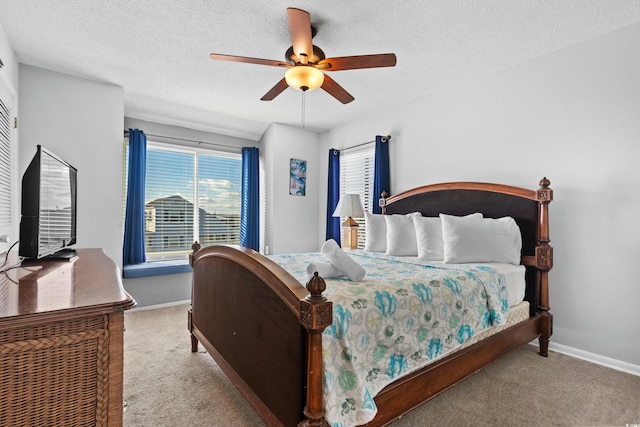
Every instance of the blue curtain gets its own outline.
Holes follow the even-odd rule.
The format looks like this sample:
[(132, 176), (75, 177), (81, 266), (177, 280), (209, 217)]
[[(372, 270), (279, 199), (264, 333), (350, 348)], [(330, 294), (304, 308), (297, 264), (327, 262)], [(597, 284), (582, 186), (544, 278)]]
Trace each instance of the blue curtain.
[(328, 177), (327, 203), (326, 222), (326, 240), (333, 239), (340, 245), (341, 241), (340, 218), (332, 216), (339, 201), (340, 191), (340, 152), (335, 149), (329, 149)]
[(259, 250), (259, 149), (256, 147), (242, 147), (242, 186), (241, 191), (242, 195), (241, 208), (241, 217), (240, 242), (243, 247), (250, 248), (257, 251)]
[(128, 177), (124, 233), (123, 256), (123, 265), (138, 264), (146, 262), (145, 245), (145, 186), (146, 164), (146, 137), (144, 132), (138, 129), (129, 129), (129, 144)]
[(382, 192), (386, 191), (388, 195), (391, 195), (390, 188), (390, 177), (389, 154), (389, 141), (390, 137), (377, 135), (375, 139), (374, 170), (373, 199), (372, 213), (377, 214), (381, 214), (381, 208), (378, 202)]

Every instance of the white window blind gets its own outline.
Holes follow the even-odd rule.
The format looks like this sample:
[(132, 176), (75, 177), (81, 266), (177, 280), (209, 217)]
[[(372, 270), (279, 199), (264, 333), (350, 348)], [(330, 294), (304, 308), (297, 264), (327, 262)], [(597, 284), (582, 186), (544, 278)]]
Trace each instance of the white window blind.
[[(371, 212), (373, 201), (378, 199), (373, 196), (374, 162), (375, 146), (373, 142), (364, 145), (353, 150), (347, 150), (341, 151), (340, 158), (340, 194), (359, 194), (365, 211)], [(358, 225), (358, 248), (363, 250), (365, 241), (365, 222), (364, 218), (354, 218)]]
[[(203, 246), (215, 244), (239, 244), (240, 228), (241, 182), (241, 154), (174, 147), (147, 141), (147, 154), (145, 200), (145, 249), (148, 261), (183, 258), (191, 251), (191, 246), (196, 239)], [(129, 163), (125, 154), (125, 166)]]
[(207, 246), (215, 244), (240, 244), (241, 179), (242, 169), (242, 163), (240, 155), (234, 158), (199, 154), (198, 159), (198, 195), (199, 217), (199, 240), (202, 246)]
[(12, 98), (2, 79), (0, 79), (0, 253), (5, 252), (13, 242), (11, 241), (18, 236), (13, 236), (13, 221), (12, 221), (14, 205), (13, 206), (14, 169), (15, 167), (12, 139), (13, 127)]
[(158, 148), (148, 145), (147, 150), (145, 200), (145, 249), (148, 260), (172, 258), (176, 255), (188, 252), (196, 237), (194, 228), (195, 210), (195, 153), (184, 152)]

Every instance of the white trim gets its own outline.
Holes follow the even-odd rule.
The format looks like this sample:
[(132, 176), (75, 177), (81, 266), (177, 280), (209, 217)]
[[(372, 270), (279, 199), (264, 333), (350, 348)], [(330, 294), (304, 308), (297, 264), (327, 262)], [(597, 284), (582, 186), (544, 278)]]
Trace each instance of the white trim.
[[(548, 345), (550, 350), (583, 360), (603, 366), (607, 367), (634, 375), (640, 376), (640, 365), (638, 365), (589, 352), (568, 346), (552, 342)], [(529, 343), (537, 347), (539, 345), (537, 340)]]
[(171, 302), (152, 305), (138, 307), (134, 307), (134, 308), (126, 311), (126, 313), (136, 312), (141, 311), (164, 308), (178, 305), (187, 304), (191, 302), (191, 300), (180, 300), (182, 301), (177, 301)]

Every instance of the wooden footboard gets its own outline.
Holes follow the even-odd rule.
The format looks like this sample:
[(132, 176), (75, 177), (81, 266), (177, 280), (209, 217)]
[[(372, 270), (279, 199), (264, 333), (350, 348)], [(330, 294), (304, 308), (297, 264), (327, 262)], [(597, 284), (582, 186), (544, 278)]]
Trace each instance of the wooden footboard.
[[(193, 270), (192, 304), (188, 314), (188, 325), (192, 340), (192, 352), (200, 342), (269, 426), (325, 426), (322, 387), (322, 332), (332, 322), (332, 304), (321, 295), (325, 288), (324, 281), (316, 275), (304, 286), (274, 262), (252, 250), (233, 246), (215, 246), (204, 248), (195, 245), (190, 259)], [(553, 264), (553, 252), (549, 242), (548, 206), (553, 194), (545, 177), (536, 191), (502, 185), (464, 182), (432, 185), (409, 191), (387, 199), (385, 206), (386, 213), (405, 213), (418, 211), (427, 216), (437, 216), (439, 212), (460, 215), (481, 211), (486, 217), (512, 216), (520, 227), (523, 240), (522, 263), (527, 269), (525, 298), (533, 309), (529, 319), (452, 354), (387, 386), (374, 399), (378, 408), (377, 417), (367, 425), (386, 425), (421, 404), (513, 350), (539, 337), (541, 355), (546, 356), (552, 329), (552, 317), (549, 311), (548, 273)]]
[(324, 281), (316, 275), (307, 285), (307, 289), (280, 267), (258, 253), (248, 249), (229, 246), (212, 246), (198, 250), (191, 256), (193, 275), (192, 304), (188, 314), (188, 324), (192, 339), (192, 351), (196, 351), (199, 341), (268, 425), (294, 426), (304, 419), (308, 425), (320, 425), (323, 421), (321, 339), (322, 330), (331, 323), (331, 304), (320, 295), (325, 288)]

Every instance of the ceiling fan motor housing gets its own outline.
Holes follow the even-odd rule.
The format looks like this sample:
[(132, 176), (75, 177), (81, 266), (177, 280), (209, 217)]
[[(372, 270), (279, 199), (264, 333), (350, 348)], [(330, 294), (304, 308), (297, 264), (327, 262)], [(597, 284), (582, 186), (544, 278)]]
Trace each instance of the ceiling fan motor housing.
[[(313, 55), (309, 58), (307, 60), (308, 63), (315, 64), (324, 59), (325, 59), (325, 55), (323, 51), (318, 47), (312, 44), (313, 51)], [(293, 45), (287, 49), (285, 56), (285, 60), (290, 64), (294, 66), (298, 63), (302, 63), (296, 55), (293, 49)]]

